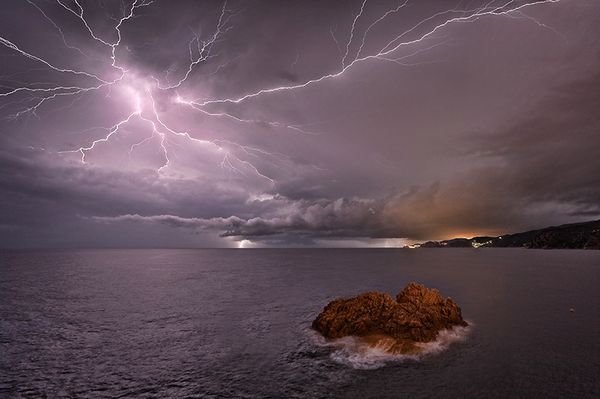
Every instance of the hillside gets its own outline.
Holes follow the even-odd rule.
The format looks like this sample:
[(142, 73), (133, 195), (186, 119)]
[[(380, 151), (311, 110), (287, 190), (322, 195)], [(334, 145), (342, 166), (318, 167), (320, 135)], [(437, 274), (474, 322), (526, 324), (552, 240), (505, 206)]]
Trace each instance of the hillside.
[(537, 249), (600, 249), (600, 220), (555, 226), (524, 232), (493, 237), (488, 237), (458, 238), (440, 241), (430, 241), (416, 245), (416, 247), (425, 248), (479, 247), (523, 247)]

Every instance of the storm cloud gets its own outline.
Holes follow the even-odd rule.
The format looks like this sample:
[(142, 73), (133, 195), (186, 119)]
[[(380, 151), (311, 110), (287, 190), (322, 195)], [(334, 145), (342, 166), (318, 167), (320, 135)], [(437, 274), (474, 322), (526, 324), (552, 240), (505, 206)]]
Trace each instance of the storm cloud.
[(549, 225), (600, 218), (600, 52), (600, 5), (597, 1), (477, 2), (449, 6), (445, 1), (367, 2), (361, 15), (361, 2), (280, 2), (276, 1), (204, 2), (81, 1), (86, 27), (75, 2), (9, 0), (0, 18), (0, 240), (0, 247), (202, 247), (237, 246), (242, 240), (259, 245), (366, 245), (487, 234), (499, 234)]

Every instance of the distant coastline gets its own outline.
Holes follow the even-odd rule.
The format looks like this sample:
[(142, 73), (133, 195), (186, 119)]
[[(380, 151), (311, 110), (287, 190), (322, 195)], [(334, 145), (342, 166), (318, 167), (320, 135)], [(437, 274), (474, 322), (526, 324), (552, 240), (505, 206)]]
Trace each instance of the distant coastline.
[(470, 247), (477, 248), (486, 247), (507, 248), (522, 247), (536, 249), (600, 249), (600, 220), (586, 222), (560, 225), (518, 233), (498, 236), (482, 236), (470, 238), (456, 238), (448, 240), (436, 241), (429, 241), (422, 243), (409, 246), (411, 248), (461, 248)]

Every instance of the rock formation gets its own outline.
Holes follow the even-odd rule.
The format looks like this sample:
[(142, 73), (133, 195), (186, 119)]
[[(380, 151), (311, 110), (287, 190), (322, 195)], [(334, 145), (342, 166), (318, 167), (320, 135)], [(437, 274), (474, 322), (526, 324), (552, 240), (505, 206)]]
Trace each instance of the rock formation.
[(326, 338), (333, 339), (349, 336), (359, 337), (365, 342), (375, 346), (382, 346), (391, 352), (400, 353), (410, 353), (419, 352), (418, 343), (423, 343), (435, 340), (440, 330), (447, 329), (457, 326), (467, 326), (461, 315), (461, 310), (452, 299), (442, 297), (438, 290), (429, 288), (417, 283), (410, 283), (394, 298), (388, 294), (376, 292), (368, 292), (349, 299), (338, 299), (330, 302), (312, 323), (312, 327)]

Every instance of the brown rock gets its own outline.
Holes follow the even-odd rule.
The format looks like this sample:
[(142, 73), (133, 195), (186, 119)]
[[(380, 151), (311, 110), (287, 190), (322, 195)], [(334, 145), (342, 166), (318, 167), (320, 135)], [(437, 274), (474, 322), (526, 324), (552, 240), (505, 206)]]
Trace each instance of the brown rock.
[(435, 340), (439, 331), (457, 326), (467, 326), (462, 317), (460, 309), (452, 299), (442, 297), (438, 290), (429, 288), (417, 283), (410, 283), (394, 298), (387, 294), (376, 292), (368, 292), (349, 299), (338, 299), (330, 302), (312, 323), (312, 327), (326, 338), (333, 339), (348, 336), (362, 337), (364, 341), (375, 346), (385, 342), (390, 351), (406, 353), (415, 351), (415, 343), (422, 342), (429, 342)]

